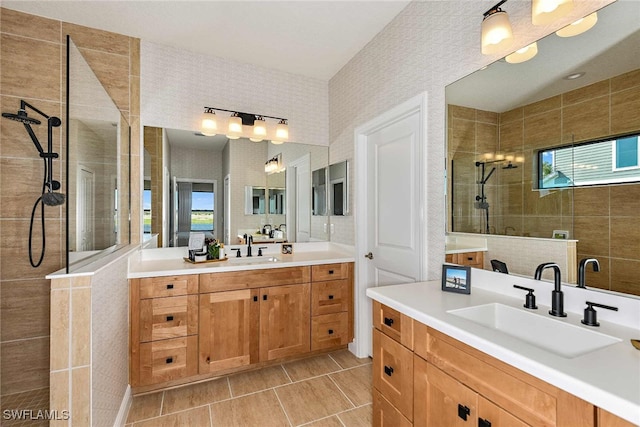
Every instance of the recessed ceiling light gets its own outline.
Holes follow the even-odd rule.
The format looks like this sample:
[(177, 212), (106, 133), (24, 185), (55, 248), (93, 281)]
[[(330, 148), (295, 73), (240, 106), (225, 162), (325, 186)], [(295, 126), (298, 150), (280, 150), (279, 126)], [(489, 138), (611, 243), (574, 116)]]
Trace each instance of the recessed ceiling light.
[(582, 77), (587, 73), (583, 72), (576, 72), (578, 73), (573, 73), (563, 77), (563, 79), (568, 80), (574, 80)]

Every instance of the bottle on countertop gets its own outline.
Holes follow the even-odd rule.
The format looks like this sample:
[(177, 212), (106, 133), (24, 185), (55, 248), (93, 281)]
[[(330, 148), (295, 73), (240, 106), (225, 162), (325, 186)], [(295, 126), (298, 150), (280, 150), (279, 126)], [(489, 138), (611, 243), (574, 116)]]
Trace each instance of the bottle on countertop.
[(225, 244), (221, 243), (219, 249), (219, 259), (225, 259), (225, 254), (224, 245)]

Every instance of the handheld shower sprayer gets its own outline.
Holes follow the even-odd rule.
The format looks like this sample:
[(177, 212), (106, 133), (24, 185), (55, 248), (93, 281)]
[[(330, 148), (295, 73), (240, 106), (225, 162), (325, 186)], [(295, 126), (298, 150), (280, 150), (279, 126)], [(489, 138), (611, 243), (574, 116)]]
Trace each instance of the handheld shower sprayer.
[[(26, 130), (44, 163), (44, 174), (41, 195), (36, 201), (32, 209), (29, 234), (29, 260), (33, 268), (40, 266), (43, 260), (46, 246), (44, 206), (58, 206), (63, 204), (65, 200), (65, 195), (55, 191), (60, 189), (61, 185), (59, 181), (53, 180), (53, 159), (58, 158), (58, 154), (53, 151), (53, 128), (61, 126), (62, 123), (59, 117), (49, 116), (25, 101), (21, 100), (20, 107), (16, 114), (12, 113), (2, 113), (2, 117), (22, 123)], [(32, 251), (32, 242), (34, 218), (39, 203), (41, 207), (41, 215), (42, 247), (40, 257), (38, 261), (34, 263)], [(42, 121), (28, 116), (27, 109), (28, 108), (39, 114), (47, 120), (47, 151), (45, 152), (34, 131), (31, 125), (40, 125)]]

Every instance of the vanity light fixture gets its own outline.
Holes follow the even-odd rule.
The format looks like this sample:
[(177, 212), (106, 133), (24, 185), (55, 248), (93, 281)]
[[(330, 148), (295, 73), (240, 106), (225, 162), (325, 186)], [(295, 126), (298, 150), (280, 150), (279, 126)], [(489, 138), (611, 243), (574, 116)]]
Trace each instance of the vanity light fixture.
[(532, 0), (532, 21), (533, 25), (545, 25), (550, 24), (559, 19), (567, 15), (573, 9), (573, 0)]
[(482, 15), (484, 16), (481, 27), (481, 48), (482, 54), (495, 54), (509, 46), (513, 41), (513, 34), (508, 14), (499, 7), (508, 0), (502, 0)]
[(596, 24), (598, 19), (597, 12), (591, 14), (574, 22), (571, 24), (557, 31), (556, 34), (561, 37), (572, 37), (583, 33), (589, 30)]
[(505, 57), (506, 62), (513, 64), (525, 62), (531, 59), (538, 54), (538, 50), (537, 43), (535, 42), (523, 48), (518, 50), (511, 54)]
[[(288, 127), (288, 120), (284, 118), (240, 112), (219, 108), (205, 106), (201, 119), (200, 132), (206, 136), (212, 136), (216, 135), (219, 129), (226, 129), (226, 136), (230, 139), (237, 139), (241, 137), (246, 137), (255, 142), (260, 142), (266, 139), (271, 141), (275, 144), (281, 144), (289, 139)], [(216, 110), (231, 113), (231, 116), (227, 119), (219, 119), (215, 112)], [(277, 120), (277, 124), (269, 126), (266, 119), (272, 119)]]
[(265, 173), (271, 174), (276, 173), (282, 172), (284, 169), (282, 166), (282, 155), (281, 153), (273, 157), (266, 162), (265, 163)]

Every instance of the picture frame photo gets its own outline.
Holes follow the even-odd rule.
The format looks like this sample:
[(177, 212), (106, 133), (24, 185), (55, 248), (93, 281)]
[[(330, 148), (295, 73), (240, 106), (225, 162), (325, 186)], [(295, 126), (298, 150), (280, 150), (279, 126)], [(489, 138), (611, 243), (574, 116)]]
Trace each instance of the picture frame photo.
[(565, 240), (569, 238), (569, 231), (565, 230), (553, 230), (552, 237), (554, 239), (563, 239)]
[(286, 255), (293, 254), (293, 244), (289, 243), (283, 243), (281, 249), (281, 253)]
[(442, 275), (442, 291), (466, 294), (471, 294), (471, 268), (468, 266), (463, 266), (447, 264), (443, 264)]

